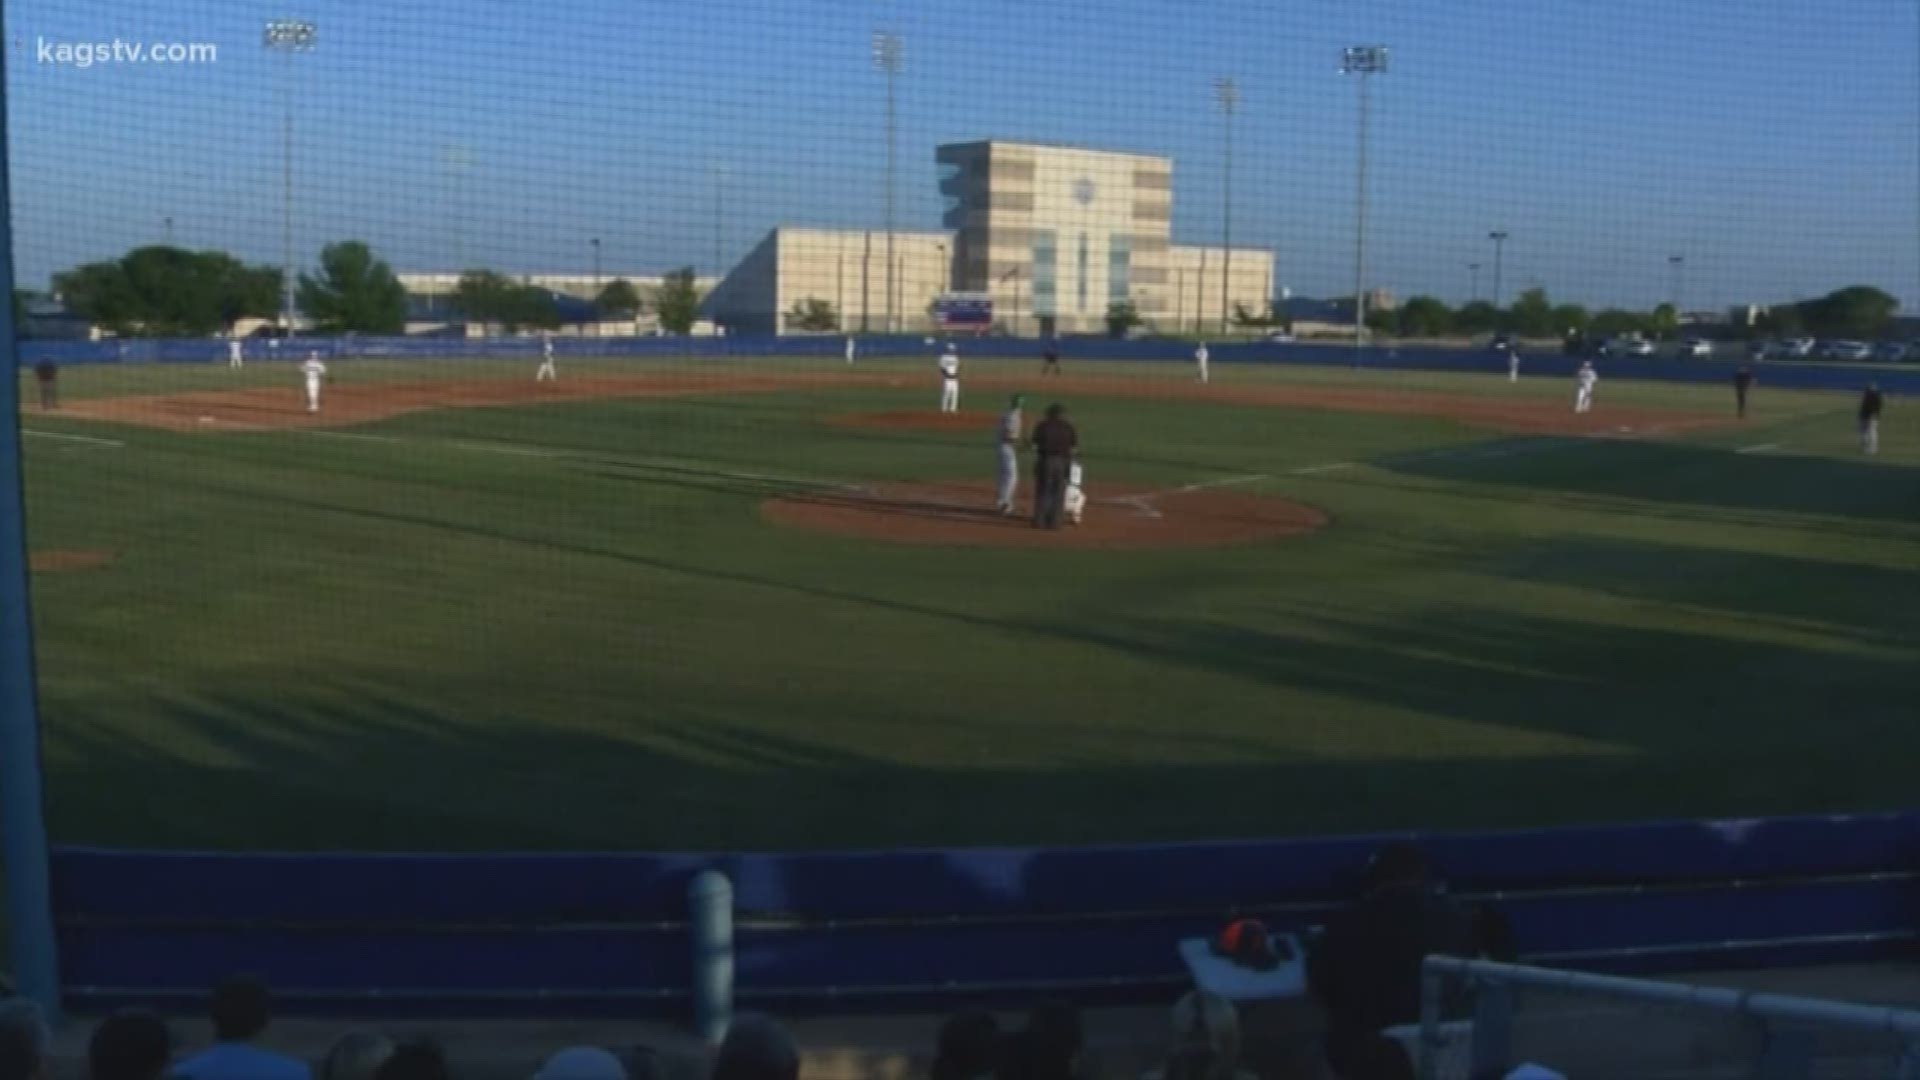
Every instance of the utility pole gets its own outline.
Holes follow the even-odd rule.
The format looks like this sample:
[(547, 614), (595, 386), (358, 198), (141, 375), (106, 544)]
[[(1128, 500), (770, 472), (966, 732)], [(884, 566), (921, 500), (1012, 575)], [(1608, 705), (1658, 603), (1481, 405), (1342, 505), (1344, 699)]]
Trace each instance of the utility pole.
[(1388, 49), (1383, 45), (1348, 47), (1343, 54), (1342, 72), (1359, 76), (1360, 91), (1358, 153), (1356, 192), (1355, 281), (1355, 344), (1354, 363), (1358, 365), (1366, 339), (1365, 243), (1367, 218), (1367, 180), (1371, 77), (1388, 71)]
[(1216, 79), (1214, 86), (1216, 100), (1224, 113), (1223, 196), (1223, 256), (1220, 319), (1220, 334), (1225, 338), (1229, 330), (1231, 246), (1233, 197), (1232, 192), (1233, 120), (1239, 97), (1235, 81), (1230, 76)]
[(1509, 233), (1503, 230), (1496, 230), (1489, 233), (1488, 237), (1494, 244), (1495, 257), (1493, 272), (1493, 305), (1497, 311), (1502, 305), (1502, 288), (1503, 250), (1504, 244), (1509, 237)]
[(886, 76), (886, 144), (885, 221), (887, 240), (885, 253), (887, 310), (887, 329), (889, 333), (897, 332), (895, 298), (895, 218), (896, 106), (896, 80), (903, 64), (903, 45), (900, 36), (888, 31), (875, 31), (872, 41), (874, 62)]

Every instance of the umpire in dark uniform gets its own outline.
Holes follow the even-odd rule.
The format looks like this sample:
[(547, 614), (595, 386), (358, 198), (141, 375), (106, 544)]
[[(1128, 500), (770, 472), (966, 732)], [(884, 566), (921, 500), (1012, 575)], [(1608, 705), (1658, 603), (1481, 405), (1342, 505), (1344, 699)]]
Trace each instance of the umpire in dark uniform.
[(1045, 419), (1035, 426), (1029, 439), (1036, 452), (1035, 473), (1035, 495), (1033, 524), (1035, 528), (1060, 529), (1063, 512), (1063, 505), (1071, 463), (1077, 448), (1077, 431), (1064, 417), (1064, 405), (1055, 402), (1046, 409)]

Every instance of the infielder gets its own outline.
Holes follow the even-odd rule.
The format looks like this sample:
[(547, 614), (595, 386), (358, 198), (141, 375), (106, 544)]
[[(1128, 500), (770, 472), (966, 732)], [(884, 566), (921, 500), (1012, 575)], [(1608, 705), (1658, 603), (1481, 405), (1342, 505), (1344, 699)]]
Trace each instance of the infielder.
[(939, 410), (943, 413), (957, 413), (959, 409), (960, 385), (959, 381), (960, 369), (960, 361), (955, 346), (949, 342), (938, 363), (942, 384)]
[(1003, 515), (1014, 515), (1018, 475), (1018, 447), (1023, 438), (1023, 396), (1015, 394), (1011, 399), (1009, 406), (1000, 419), (997, 450), (998, 461), (996, 510)]
[(1210, 354), (1207, 346), (1203, 341), (1196, 350), (1194, 357), (1197, 365), (1199, 381), (1204, 384), (1209, 383), (1209, 372), (1208, 367)]
[(856, 358), (856, 343), (854, 337), (848, 336), (845, 342), (845, 361), (848, 366), (852, 366)]
[(244, 364), (244, 353), (242, 341), (236, 338), (230, 340), (228, 351), (228, 367), (233, 368), (242, 368)]
[(1086, 497), (1083, 490), (1083, 468), (1081, 462), (1075, 461), (1069, 468), (1067, 485), (1063, 501), (1063, 508), (1070, 522), (1075, 525), (1081, 524), (1086, 501)]
[(1871, 383), (1863, 394), (1859, 408), (1859, 422), (1862, 453), (1869, 455), (1877, 454), (1878, 444), (1879, 422), (1883, 405), (1883, 396), (1876, 383)]
[(555, 364), (553, 343), (550, 337), (543, 337), (542, 348), (542, 354), (543, 360), (536, 374), (536, 382), (547, 381), (557, 381), (557, 370)]
[(318, 351), (310, 352), (308, 359), (301, 364), (300, 371), (304, 378), (305, 391), (307, 404), (307, 412), (311, 414), (319, 412), (322, 383), (327, 376), (327, 368), (319, 358)]
[(1510, 383), (1517, 383), (1521, 366), (1521, 356), (1517, 348), (1510, 343), (1505, 347), (1508, 355), (1509, 377)]
[(1583, 361), (1576, 374), (1576, 388), (1573, 411), (1579, 415), (1591, 412), (1595, 387), (1598, 377), (1591, 361)]

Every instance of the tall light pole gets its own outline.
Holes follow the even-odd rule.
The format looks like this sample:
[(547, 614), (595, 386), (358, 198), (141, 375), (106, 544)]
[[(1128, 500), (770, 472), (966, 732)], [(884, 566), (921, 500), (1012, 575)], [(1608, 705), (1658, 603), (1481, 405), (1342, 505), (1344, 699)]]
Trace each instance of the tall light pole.
[(465, 269), (463, 229), (464, 199), (464, 178), (466, 170), (471, 164), (471, 154), (465, 146), (451, 145), (442, 148), (441, 161), (447, 170), (452, 188), (450, 201), (453, 265), (456, 276)]
[(950, 267), (947, 244), (943, 243), (935, 243), (939, 253), (940, 275), (939, 292), (943, 293), (948, 292), (952, 276), (950, 271)]
[(1223, 253), (1220, 322), (1220, 332), (1223, 337), (1228, 333), (1231, 255), (1233, 119), (1239, 98), (1236, 82), (1230, 76), (1215, 79), (1214, 88), (1215, 97), (1224, 115), (1223, 190)]
[(1008, 280), (1014, 281), (1014, 308), (1012, 314), (1012, 327), (1014, 336), (1019, 337), (1019, 326), (1021, 303), (1021, 289), (1020, 268), (1016, 266), (1010, 269), (1000, 276), (999, 282), (1004, 284)]
[(1510, 235), (1507, 231), (1497, 230), (1489, 233), (1488, 238), (1493, 242), (1495, 254), (1493, 276), (1493, 304), (1496, 310), (1501, 308), (1502, 294), (1503, 245)]
[(890, 333), (896, 331), (895, 314), (894, 250), (895, 230), (894, 215), (895, 193), (896, 80), (903, 64), (903, 45), (900, 36), (890, 31), (875, 31), (871, 39), (874, 63), (884, 73), (886, 82), (886, 139), (885, 222), (887, 237), (885, 260), (887, 276), (886, 290), (887, 302), (887, 328)]
[(1367, 214), (1367, 179), (1371, 90), (1371, 77), (1388, 71), (1388, 48), (1380, 45), (1347, 47), (1343, 52), (1342, 73), (1359, 76), (1359, 117), (1356, 198), (1355, 275), (1355, 363), (1358, 364), (1366, 340), (1365, 245)]
[(725, 275), (722, 259), (723, 239), (723, 187), (726, 169), (722, 166), (716, 165), (713, 170), (713, 210), (714, 246), (713, 265), (716, 283)]
[(174, 246), (175, 242), (174, 219), (171, 215), (164, 217), (164, 226), (165, 242), (168, 247)]
[(1476, 301), (1480, 300), (1479, 285), (1479, 272), (1481, 268), (1481, 264), (1477, 262), (1467, 263), (1467, 267), (1471, 275), (1471, 288), (1470, 301)]
[(283, 327), (290, 332), (294, 317), (293, 233), (293, 138), (292, 59), (295, 54), (313, 50), (318, 30), (313, 22), (300, 20), (270, 20), (265, 25), (263, 41), (266, 48), (278, 52), (286, 58), (285, 80), (283, 91)]
[(600, 288), (602, 276), (602, 261), (601, 257), (602, 247), (600, 237), (590, 238), (590, 243), (593, 253), (593, 281), (596, 289)]

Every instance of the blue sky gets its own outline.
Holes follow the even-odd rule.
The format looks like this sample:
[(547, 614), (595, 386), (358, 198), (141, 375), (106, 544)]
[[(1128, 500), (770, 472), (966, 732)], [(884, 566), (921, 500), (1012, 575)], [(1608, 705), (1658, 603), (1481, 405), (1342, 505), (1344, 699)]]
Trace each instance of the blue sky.
[[(159, 238), (170, 215), (180, 242), (277, 262), (280, 249), (280, 103), (288, 68), (260, 48), (262, 21), (294, 14), (320, 25), (319, 49), (296, 60), (298, 249), (307, 261), (325, 239), (366, 238), (400, 269), (442, 269), (462, 260), (514, 272), (588, 270), (597, 235), (608, 271), (713, 265), (716, 169), (721, 170), (723, 258), (730, 264), (773, 225), (877, 226), (881, 220), (882, 80), (867, 57), (870, 30), (888, 25), (906, 39), (899, 131), (901, 228), (937, 228), (936, 143), (977, 138), (1038, 138), (1163, 153), (1175, 158), (1176, 240), (1218, 242), (1221, 212), (1221, 121), (1209, 93), (1215, 75), (1237, 78), (1235, 241), (1277, 250), (1276, 281), (1308, 296), (1351, 289), (1357, 87), (1336, 71), (1342, 45), (1379, 41), (1393, 48), (1393, 70), (1375, 83), (1370, 280), (1398, 291), (1466, 299), (1473, 260), (1491, 291), (1489, 228), (1507, 229), (1506, 293), (1535, 284), (1584, 303), (1651, 305), (1669, 292), (1668, 255), (1686, 257), (1683, 298), (1689, 308), (1809, 294), (1856, 282), (1880, 284), (1920, 309), (1920, 0), (1289, 0), (971, 0), (965, 3), (893, 0), (576, 0), (374, 3), (339, 0), (6, 0), (16, 256), (22, 281)], [(216, 42), (221, 58), (208, 66), (60, 68), (35, 62), (36, 42), (115, 39)], [(458, 175), (445, 161), (456, 146), (472, 162)]]

